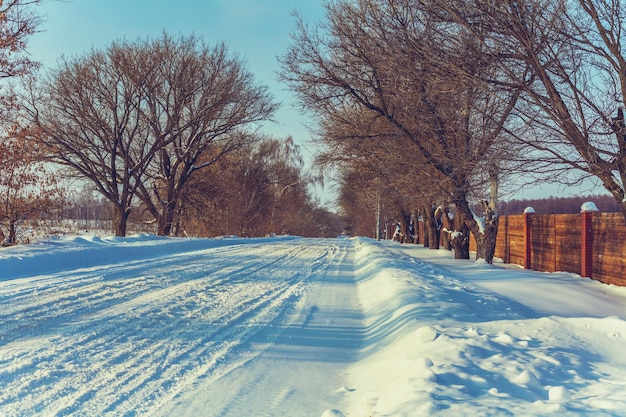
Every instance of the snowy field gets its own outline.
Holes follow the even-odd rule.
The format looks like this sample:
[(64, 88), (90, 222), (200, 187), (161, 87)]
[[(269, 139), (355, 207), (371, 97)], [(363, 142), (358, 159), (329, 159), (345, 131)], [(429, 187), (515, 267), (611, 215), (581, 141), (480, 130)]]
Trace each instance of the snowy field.
[(290, 237), (259, 239), (167, 239), (141, 235), (127, 238), (65, 237), (31, 245), (0, 249), (0, 415), (5, 416), (329, 416), (530, 416), (563, 415), (626, 416), (626, 290), (564, 273), (547, 274), (451, 259), (451, 253), (367, 239), (306, 239)]

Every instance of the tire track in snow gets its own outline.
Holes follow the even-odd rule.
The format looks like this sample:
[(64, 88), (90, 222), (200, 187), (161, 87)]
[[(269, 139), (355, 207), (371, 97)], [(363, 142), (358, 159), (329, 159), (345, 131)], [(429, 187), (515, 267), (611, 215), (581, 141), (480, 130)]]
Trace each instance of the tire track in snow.
[[(324, 268), (318, 271), (318, 282), (323, 283), (335, 281), (344, 281), (349, 285), (353, 285), (356, 294), (356, 277), (354, 269), (353, 253), (347, 245), (336, 245), (329, 248), (329, 256)], [(260, 409), (262, 417), (280, 416), (285, 414), (284, 410), (288, 408), (285, 404), (290, 401), (291, 396), (297, 396), (302, 383), (302, 378), (314, 378), (314, 375), (307, 375), (305, 370), (290, 372), (288, 379), (280, 381), (274, 396), (268, 398), (267, 406)], [(319, 324), (315, 316), (321, 311), (317, 304), (318, 300), (312, 300), (311, 303), (301, 316), (298, 323), (302, 331)], [(334, 318), (328, 318), (323, 321), (324, 326), (332, 327), (333, 321), (343, 319), (339, 315), (331, 314)], [(338, 363), (351, 361), (346, 357), (338, 359)], [(332, 379), (333, 375), (325, 375), (324, 378)], [(319, 415), (324, 411), (319, 409)], [(350, 303), (347, 298), (345, 302)]]
[[(286, 309), (297, 300), (307, 278), (318, 265), (314, 258), (321, 259), (323, 248), (312, 254), (292, 242), (220, 248), (92, 269), (72, 271), (13, 286), (0, 294), (3, 304), (11, 307), (1, 315), (0, 332), (0, 409), (15, 415), (28, 415), (42, 410), (62, 416), (75, 411), (89, 414), (122, 414), (129, 411), (156, 410), (191, 384), (196, 384), (199, 379), (227, 371), (227, 356), (272, 321), (279, 319)], [(302, 265), (309, 263), (308, 270), (302, 271)], [(74, 404), (80, 404), (81, 410), (74, 409)], [(88, 369), (82, 363), (92, 364)]]
[[(175, 415), (185, 410), (189, 416), (195, 414), (214, 417), (253, 415), (263, 417), (291, 415), (290, 410), (307, 410), (313, 415), (319, 415), (327, 408), (333, 408), (341, 399), (342, 368), (356, 359), (362, 340), (362, 317), (357, 298), (353, 242), (347, 239), (324, 242), (328, 245), (324, 256), (310, 278), (310, 288), (289, 319), (280, 325), (267, 327), (250, 347), (251, 358), (218, 381), (214, 381), (187, 395), (180, 403), (180, 410), (173, 407), (164, 409), (159, 415)], [(218, 392), (220, 386), (228, 386), (227, 392)]]
[(108, 330), (105, 331), (105, 332), (106, 333)]
[[(198, 386), (198, 382), (205, 384), (211, 384), (253, 359), (259, 352), (254, 353), (250, 356), (249, 345), (253, 338), (260, 337), (266, 343), (272, 343), (266, 332), (267, 328), (277, 325), (282, 325), (287, 322), (289, 313), (291, 312), (311, 277), (317, 274), (319, 270), (327, 268), (328, 256), (326, 245), (322, 244), (316, 255), (309, 259), (301, 257), (304, 250), (311, 247), (314, 240), (309, 240), (305, 247), (294, 248), (293, 254), (299, 254), (290, 262), (295, 270), (306, 271), (298, 274), (291, 280), (286, 282), (286, 286), (281, 292), (282, 296), (275, 297), (271, 300), (262, 298), (259, 299), (259, 304), (272, 304), (279, 310), (267, 319), (262, 321), (262, 326), (256, 327), (244, 326), (244, 335), (236, 346), (232, 346), (225, 354), (223, 363), (213, 367), (214, 372), (205, 371), (200, 372), (208, 376), (203, 380), (198, 379), (194, 385)], [(237, 327), (224, 327), (218, 336), (224, 340), (229, 340), (235, 336), (242, 336)], [(253, 318), (259, 318), (254, 309), (250, 309), (235, 320), (235, 322), (244, 322), (248, 324), (254, 322)], [(157, 412), (161, 414), (170, 407), (174, 401), (164, 398), (159, 405), (152, 408), (151, 413)], [(273, 300), (282, 300), (286, 298), (291, 298), (290, 302), (281, 305)], [(280, 270), (285, 269), (285, 264), (277, 265)], [(295, 297), (291, 296), (295, 293), (299, 294)], [(240, 352), (242, 348), (246, 352)], [(172, 415), (166, 412), (166, 415)]]
[[(19, 280), (20, 284), (4, 285), (0, 294), (0, 302), (3, 306), (0, 316), (0, 321), (5, 327), (0, 338), (0, 346), (39, 328), (49, 328), (54, 326), (54, 322), (60, 315), (66, 319), (71, 316), (79, 317), (89, 311), (96, 311), (105, 305), (113, 305), (125, 299), (132, 299), (159, 286), (167, 287), (172, 279), (163, 279), (164, 274), (183, 273), (190, 278), (189, 263), (203, 258), (209, 253), (213, 256), (233, 250), (232, 246), (189, 253), (175, 254), (166, 257), (107, 265), (89, 269), (79, 269), (75, 271), (65, 271), (57, 276), (53, 275), (26, 282)], [(213, 268), (200, 267), (198, 272), (201, 276), (220, 269), (223, 265), (217, 262)]]

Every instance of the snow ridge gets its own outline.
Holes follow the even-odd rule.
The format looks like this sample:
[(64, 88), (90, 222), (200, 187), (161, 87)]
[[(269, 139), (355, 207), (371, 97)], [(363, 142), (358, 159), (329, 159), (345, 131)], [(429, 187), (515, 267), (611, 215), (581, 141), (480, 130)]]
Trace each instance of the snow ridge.
[[(626, 362), (618, 353), (626, 335), (626, 322), (621, 317), (589, 318), (566, 318), (542, 315), (530, 308), (459, 277), (449, 270), (397, 252), (398, 245), (389, 244), (375, 245), (363, 241), (357, 259), (361, 260), (363, 272), (368, 271), (368, 278), (360, 287), (362, 303), (367, 306), (368, 342), (364, 357), (350, 371), (352, 394), (347, 396), (346, 415), (397, 415), (490, 416), (570, 414), (621, 415), (626, 403), (626, 376), (621, 368)], [(508, 272), (491, 266), (485, 266), (479, 276), (484, 279)]]
[(292, 237), (257, 239), (166, 239), (140, 235), (127, 238), (68, 238), (0, 250), (0, 414), (14, 416), (115, 416), (119, 415), (240, 416), (297, 416), (301, 415), (360, 416), (438, 415), (443, 416), (577, 415), (620, 416), (626, 408), (626, 361), (622, 352), (626, 335), (626, 290), (563, 273), (545, 274), (451, 259), (449, 252), (365, 239), (307, 239)]

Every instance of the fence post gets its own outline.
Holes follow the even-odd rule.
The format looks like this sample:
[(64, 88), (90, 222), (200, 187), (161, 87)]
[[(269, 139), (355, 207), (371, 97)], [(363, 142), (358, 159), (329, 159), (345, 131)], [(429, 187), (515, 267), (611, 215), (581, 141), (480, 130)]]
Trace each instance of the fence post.
[(584, 277), (592, 278), (593, 266), (593, 213), (599, 211), (593, 202), (586, 202), (581, 207), (581, 276)]
[(524, 211), (524, 265), (523, 265), (525, 269), (531, 269), (531, 219), (536, 213), (533, 207), (527, 207)]

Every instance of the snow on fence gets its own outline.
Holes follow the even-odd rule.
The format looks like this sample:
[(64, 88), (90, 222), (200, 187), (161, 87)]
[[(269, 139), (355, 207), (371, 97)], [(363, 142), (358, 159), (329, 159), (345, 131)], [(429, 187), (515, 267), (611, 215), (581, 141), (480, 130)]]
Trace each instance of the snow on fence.
[[(621, 213), (599, 213), (594, 205), (584, 205), (580, 214), (565, 214), (545, 215), (537, 214), (531, 211), (521, 215), (501, 216), (499, 226), (495, 256), (502, 259), (505, 263), (517, 264), (529, 269), (548, 272), (564, 271), (575, 273), (609, 284), (626, 286), (626, 227)], [(470, 250), (475, 250), (475, 240), (471, 239)]]

